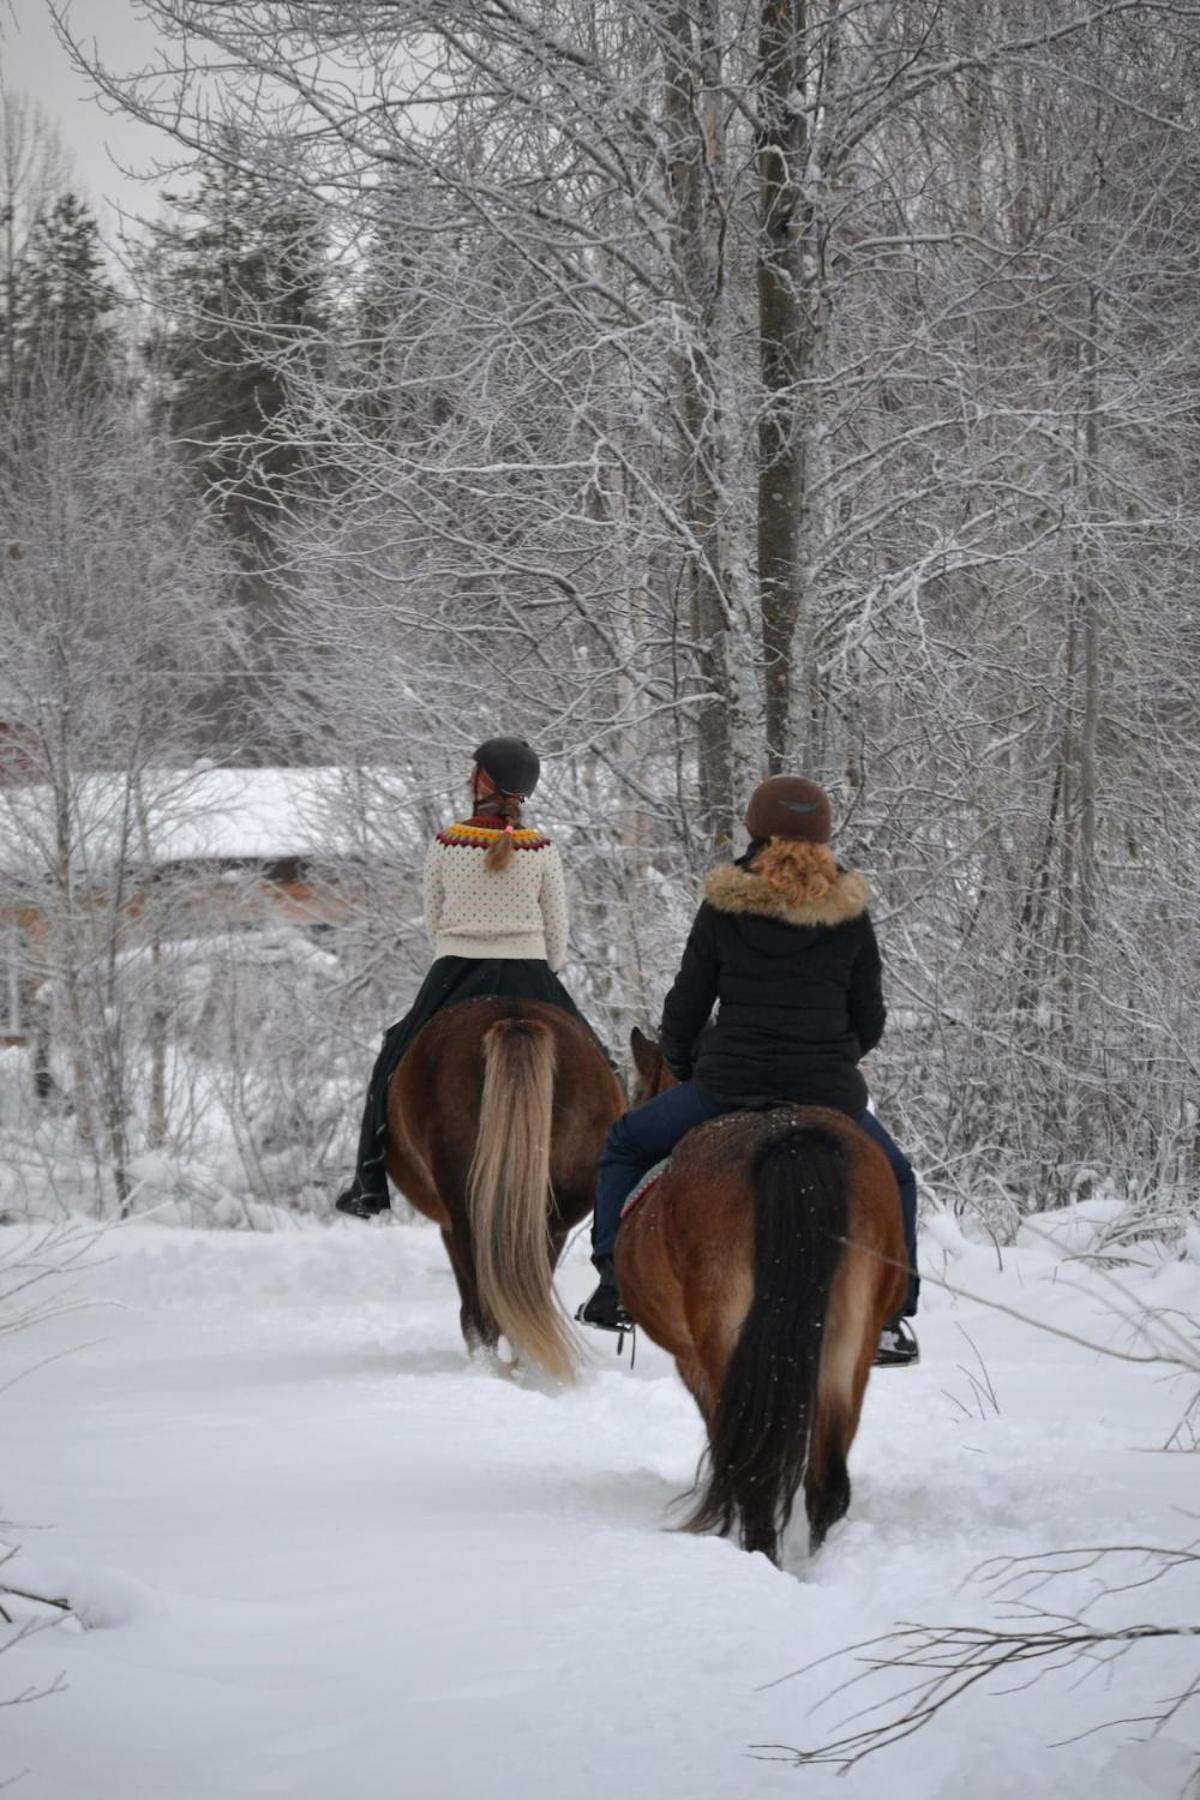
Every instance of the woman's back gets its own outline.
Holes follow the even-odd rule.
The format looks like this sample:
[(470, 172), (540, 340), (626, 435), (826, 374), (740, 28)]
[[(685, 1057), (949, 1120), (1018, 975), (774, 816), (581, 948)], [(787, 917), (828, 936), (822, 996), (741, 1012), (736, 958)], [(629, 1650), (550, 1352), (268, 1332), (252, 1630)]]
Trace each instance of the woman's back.
[[(856, 1063), (880, 1038), (886, 1017), (881, 995), (879, 955), (867, 910), (868, 890), (858, 874), (838, 868), (827, 849), (792, 845), (783, 857), (768, 851), (752, 867), (729, 865), (711, 872), (680, 973), (664, 1009), (664, 1049), (672, 1066), (683, 1063), (707, 1094), (725, 1104), (750, 1106), (777, 1101), (828, 1105), (857, 1117), (866, 1106), (867, 1090)], [(695, 1040), (714, 1002), (719, 1008), (716, 1021)]]
[[(562, 967), (567, 951), (567, 921), (561, 861), (555, 844), (539, 830), (516, 826), (507, 833), (491, 819), (477, 817), (452, 825), (439, 832), (428, 853), (425, 871), (425, 908), (427, 925), (439, 957), (544, 959), (553, 971)], [(513, 851), (502, 867), (494, 867), (496, 845), (507, 835)]]

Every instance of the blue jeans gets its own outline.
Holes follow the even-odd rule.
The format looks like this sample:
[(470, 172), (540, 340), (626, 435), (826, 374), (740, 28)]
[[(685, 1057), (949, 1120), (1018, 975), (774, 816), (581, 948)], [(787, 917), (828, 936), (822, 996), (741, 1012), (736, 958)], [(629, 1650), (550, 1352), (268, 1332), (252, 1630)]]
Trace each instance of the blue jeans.
[(915, 1173), (911, 1164), (887, 1131), (873, 1114), (866, 1112), (858, 1119), (858, 1124), (883, 1150), (895, 1175), (900, 1192), (906, 1252), (909, 1266), (908, 1290), (902, 1312), (906, 1316), (913, 1316), (917, 1311), (920, 1285), (917, 1267), (917, 1190)]
[(593, 1261), (612, 1259), (623, 1206), (641, 1177), (658, 1162), (667, 1157), (685, 1134), (694, 1127), (732, 1109), (710, 1098), (691, 1079), (671, 1088), (620, 1117), (609, 1132), (600, 1157), (597, 1198), (592, 1227)]
[[(598, 1263), (613, 1257), (623, 1204), (644, 1174), (669, 1155), (681, 1138), (694, 1127), (735, 1108), (716, 1101), (689, 1079), (619, 1118), (608, 1134), (599, 1162), (598, 1190), (592, 1230), (593, 1260)], [(858, 1123), (885, 1151), (900, 1188), (906, 1247), (911, 1272), (904, 1314), (915, 1314), (920, 1284), (916, 1274), (916, 1181), (912, 1166), (873, 1114), (866, 1113)]]

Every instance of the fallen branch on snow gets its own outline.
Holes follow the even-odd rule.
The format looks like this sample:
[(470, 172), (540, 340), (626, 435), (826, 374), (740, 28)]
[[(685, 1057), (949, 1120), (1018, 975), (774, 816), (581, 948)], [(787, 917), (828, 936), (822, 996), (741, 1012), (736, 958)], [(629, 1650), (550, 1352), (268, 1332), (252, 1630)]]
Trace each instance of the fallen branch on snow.
[[(993, 1595), (1030, 1616), (1022, 1628), (980, 1625), (925, 1625), (902, 1622), (894, 1630), (816, 1660), (766, 1685), (770, 1689), (822, 1667), (852, 1658), (866, 1664), (823, 1699), (821, 1705), (886, 1670), (916, 1678), (885, 1699), (849, 1715), (843, 1724), (857, 1727), (808, 1747), (758, 1743), (750, 1748), (758, 1758), (802, 1766), (835, 1765), (842, 1771), (922, 1730), (973, 1687), (1007, 1675), (1021, 1676), (1002, 1691), (1019, 1691), (1045, 1674), (1083, 1662), (1104, 1667), (1150, 1641), (1200, 1639), (1200, 1624), (1129, 1624), (1107, 1628), (1090, 1623), (1086, 1615), (1099, 1601), (1150, 1585), (1183, 1566), (1200, 1566), (1200, 1547), (1092, 1546), (1027, 1556), (992, 1559), (975, 1569), (973, 1579), (984, 1577)], [(1029, 1596), (1054, 1581), (1125, 1555), (1150, 1559), (1152, 1566), (1136, 1580), (1105, 1584), (1079, 1615), (1057, 1614), (1029, 1606)], [(1146, 1715), (1107, 1721), (1095, 1730), (1138, 1723), (1158, 1732), (1200, 1693), (1200, 1665), (1190, 1681)], [(858, 1724), (882, 1713), (875, 1722)]]

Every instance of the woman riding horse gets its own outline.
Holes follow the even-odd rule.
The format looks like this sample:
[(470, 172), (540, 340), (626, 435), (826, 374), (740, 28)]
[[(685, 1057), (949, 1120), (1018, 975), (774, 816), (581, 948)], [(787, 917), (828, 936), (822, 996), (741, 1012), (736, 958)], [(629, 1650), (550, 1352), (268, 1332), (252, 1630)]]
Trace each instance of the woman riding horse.
[(522, 824), (522, 804), (535, 791), (540, 775), (539, 757), (525, 741), (509, 737), (488, 738), (475, 750), (470, 785), (473, 807), (472, 816), (439, 832), (427, 855), (424, 876), (425, 921), (437, 955), (407, 1015), (388, 1030), (370, 1078), (353, 1181), (335, 1202), (339, 1211), (364, 1220), (390, 1209), (386, 1169), (387, 1093), (390, 1079), (420, 1030), (441, 1008), (481, 997), (543, 1001), (586, 1023), (557, 975), (566, 958), (568, 925), (562, 865), (557, 848), (547, 836)]
[(641, 1178), (694, 1127), (723, 1113), (789, 1104), (832, 1108), (854, 1119), (886, 1154), (900, 1189), (910, 1275), (905, 1305), (882, 1331), (876, 1361), (894, 1365), (915, 1363), (920, 1351), (906, 1318), (916, 1312), (916, 1184), (912, 1166), (867, 1106), (867, 1088), (857, 1064), (881, 1039), (886, 1018), (879, 954), (862, 877), (838, 865), (830, 849), (830, 799), (816, 783), (799, 777), (775, 776), (757, 786), (743, 821), (752, 841), (741, 859), (710, 872), (678, 973), (665, 1002), (660, 1035), (661, 1051), (678, 1084), (618, 1119), (608, 1135), (601, 1159), (592, 1253), (601, 1283), (579, 1313), (582, 1322), (618, 1331), (629, 1324), (617, 1289), (613, 1259), (622, 1206)]

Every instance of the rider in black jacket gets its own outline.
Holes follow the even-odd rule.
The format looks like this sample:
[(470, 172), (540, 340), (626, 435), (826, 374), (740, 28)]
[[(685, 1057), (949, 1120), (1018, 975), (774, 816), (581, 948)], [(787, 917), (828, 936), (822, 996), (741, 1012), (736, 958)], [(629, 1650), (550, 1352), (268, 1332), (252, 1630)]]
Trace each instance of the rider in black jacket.
[[(660, 1044), (669, 1067), (680, 1081), (694, 1078), (711, 1098), (729, 1107), (751, 1108), (784, 1102), (830, 1106), (858, 1118), (867, 1105), (867, 1087), (857, 1065), (882, 1037), (885, 1020), (880, 957), (867, 907), (867, 889), (858, 875), (837, 868), (821, 897), (804, 900), (743, 858), (743, 863), (718, 868), (709, 875), (678, 973), (664, 1006)], [(711, 1027), (707, 1023), (718, 1000), (719, 1012)]]
[[(612, 1128), (602, 1156), (592, 1249), (602, 1284), (579, 1314), (585, 1322), (603, 1325), (621, 1322), (611, 1264), (621, 1207), (638, 1180), (696, 1124), (725, 1112), (788, 1103), (832, 1107), (856, 1119), (885, 1149), (900, 1186), (912, 1278), (904, 1315), (916, 1311), (915, 1243), (916, 1185), (911, 1165), (867, 1107), (868, 1089), (857, 1064), (878, 1043), (886, 1021), (880, 957), (861, 876), (838, 865), (829, 849), (830, 805), (822, 788), (801, 778), (780, 776), (759, 784), (745, 818), (752, 842), (741, 860), (710, 872), (678, 973), (664, 1005), (659, 1044), (679, 1084), (626, 1115)], [(886, 1327), (878, 1360), (899, 1363), (917, 1360), (916, 1339), (900, 1317)]]

